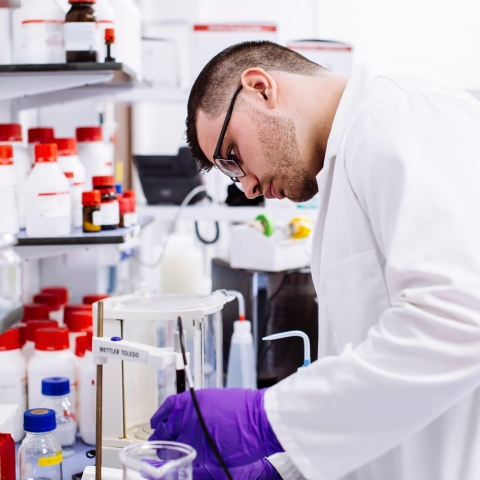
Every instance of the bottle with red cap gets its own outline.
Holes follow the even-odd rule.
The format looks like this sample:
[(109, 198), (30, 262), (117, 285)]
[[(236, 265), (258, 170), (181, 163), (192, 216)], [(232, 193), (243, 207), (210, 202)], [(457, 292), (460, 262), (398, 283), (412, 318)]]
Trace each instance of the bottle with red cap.
[(19, 232), (19, 223), (18, 204), (17, 200), (18, 196), (17, 174), (13, 165), (13, 148), (9, 145), (0, 145), (0, 234), (6, 233), (15, 234)]
[(78, 398), (79, 428), (81, 437), (84, 442), (90, 445), (95, 445), (95, 400), (96, 368), (93, 361), (92, 346), (93, 333), (91, 329), (86, 331), (86, 349), (84, 355), (79, 359), (78, 374)]
[(64, 306), (64, 324), (67, 325), (70, 320), (69, 319), (72, 314), (76, 312), (83, 312), (92, 313), (92, 308), (90, 305), (82, 304), (69, 304)]
[(0, 335), (0, 405), (9, 404), (14, 404), (18, 406), (18, 410), (15, 416), (8, 424), (4, 432), (11, 434), (15, 442), (21, 441), (24, 437), (23, 422), (23, 413), (27, 408), (26, 389), (27, 363), (20, 350), (21, 347), (20, 332), (17, 328), (8, 330)]
[(106, 176), (94, 176), (92, 180), (93, 186), (94, 189), (99, 191), (101, 195), (101, 203), (100, 207), (101, 219), (101, 226), (102, 230), (111, 230), (119, 227), (120, 219), (119, 203), (117, 199), (114, 176), (112, 175), (108, 175)]
[(89, 233), (101, 231), (101, 220), (102, 222), (100, 204), (101, 206), (101, 196), (99, 190), (92, 190), (94, 191), (83, 192), (82, 197), (82, 202), (83, 206), (82, 208), (83, 220), (82, 224), (83, 232)]
[(69, 347), (69, 336), (68, 329), (64, 328), (42, 328), (35, 331), (35, 350), (33, 355), (28, 364), (28, 402), (29, 408), (35, 408), (42, 405), (42, 379), (50, 377), (67, 377), (70, 381), (70, 397), (74, 414), (76, 411), (76, 392), (77, 388), (76, 373), (76, 359), (74, 354)]
[(26, 187), (27, 209), (26, 229), (29, 236), (36, 237), (53, 237), (67, 235), (71, 232), (71, 208), (69, 182), (57, 164), (57, 148), (55, 144), (40, 144), (35, 146), (36, 163), (27, 181)]
[(69, 331), (70, 348), (75, 352), (76, 346), (76, 340), (78, 336), (82, 334), (87, 330), (93, 327), (92, 312), (82, 311), (77, 311), (71, 313), (68, 317), (65, 324)]
[(0, 145), (11, 145), (13, 149), (13, 164), (17, 174), (18, 196), (19, 222), (20, 228), (25, 228), (25, 210), (26, 206), (25, 191), (25, 185), (28, 176), (31, 170), (31, 161), (27, 151), (23, 143), (22, 129), (20, 124), (0, 124)]
[(103, 140), (102, 126), (96, 127), (80, 127), (76, 129), (76, 138), (78, 146), (78, 155), (82, 164), (84, 165), (86, 171), (85, 190), (87, 191), (92, 190), (92, 177), (110, 175), (114, 174), (113, 165), (113, 153)]
[(28, 320), (26, 324), (27, 327), (26, 332), (26, 341), (22, 348), (22, 353), (27, 362), (30, 360), (34, 353), (35, 347), (34, 339), (35, 339), (35, 331), (41, 328), (58, 327), (58, 322), (48, 319), (43, 320)]
[(35, 166), (35, 145), (40, 144), (53, 143), (54, 139), (54, 129), (51, 127), (36, 127), (28, 129), (28, 155), (29, 153), (31, 167)]
[(33, 296), (33, 302), (47, 306), (49, 310), (49, 318), (56, 321), (63, 326), (63, 305), (61, 295), (57, 293), (52, 293), (42, 292)]
[(86, 173), (85, 168), (78, 158), (77, 146), (75, 138), (60, 138), (53, 140), (57, 147), (58, 163), (63, 172), (67, 175), (70, 171), (73, 175), (72, 200), (73, 218), (73, 224), (76, 228), (82, 226), (82, 193), (84, 190)]
[(129, 217), (128, 221), (132, 226), (138, 224), (138, 216), (136, 206), (136, 196), (135, 191), (131, 190), (128, 190), (123, 193), (123, 198), (125, 198), (129, 200), (130, 204)]

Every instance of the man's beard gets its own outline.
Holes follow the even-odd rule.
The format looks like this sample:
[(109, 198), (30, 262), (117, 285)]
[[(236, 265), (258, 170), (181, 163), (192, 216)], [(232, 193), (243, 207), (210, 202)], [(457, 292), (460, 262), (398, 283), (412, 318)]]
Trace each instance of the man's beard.
[(280, 180), (283, 190), (281, 193), (294, 202), (304, 202), (310, 200), (314, 195), (318, 193), (318, 187), (316, 179), (309, 174), (304, 167), (301, 160), (294, 122), (290, 119), (282, 117), (272, 117), (256, 110), (252, 114), (256, 123), (261, 144), (262, 151), (266, 159), (269, 170), (274, 173), (273, 177)]

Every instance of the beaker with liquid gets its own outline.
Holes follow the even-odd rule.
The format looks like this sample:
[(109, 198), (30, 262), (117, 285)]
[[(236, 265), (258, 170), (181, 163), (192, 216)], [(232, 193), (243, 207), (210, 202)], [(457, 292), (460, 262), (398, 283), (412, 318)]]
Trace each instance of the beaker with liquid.
[(120, 459), (122, 463), (123, 475), (123, 480), (136, 480), (144, 478), (150, 480), (192, 480), (192, 463), (196, 456), (196, 451), (192, 447), (180, 443), (164, 441), (153, 441), (149, 442), (135, 443), (124, 448), (120, 453)]

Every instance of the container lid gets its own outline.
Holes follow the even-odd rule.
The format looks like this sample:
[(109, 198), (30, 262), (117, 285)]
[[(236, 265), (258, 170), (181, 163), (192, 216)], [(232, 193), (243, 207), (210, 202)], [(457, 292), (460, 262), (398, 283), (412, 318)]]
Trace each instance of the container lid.
[(91, 312), (93, 308), (89, 305), (81, 304), (69, 304), (64, 306), (64, 323), (67, 323), (68, 321), (69, 316), (74, 312)]
[(56, 144), (50, 144), (39, 144), (35, 145), (35, 161), (38, 163), (44, 163), (57, 162), (57, 148)]
[(42, 288), (41, 293), (46, 293), (55, 294), (60, 297), (61, 303), (63, 304), (67, 304), (69, 300), (69, 289), (63, 286), (57, 286), (53, 285), (55, 286), (49, 286)]
[(64, 328), (55, 328), (43, 328), (36, 330), (35, 335), (35, 349), (45, 351), (58, 351), (65, 350), (69, 349), (69, 340), (68, 329)]
[(42, 408), (36, 408), (24, 412), (24, 423), (23, 427), (26, 432), (39, 433), (44, 433), (49, 432), (55, 430), (56, 426), (56, 416), (54, 410)]
[(93, 176), (92, 179), (92, 183), (94, 187), (106, 187), (110, 186), (113, 187), (115, 183), (115, 180), (113, 175), (106, 175), (104, 176)]
[(99, 191), (97, 190), (92, 191), (83, 192), (82, 195), (82, 204), (85, 206), (93, 206), (100, 205), (101, 201), (101, 196)]
[(136, 199), (136, 195), (135, 191), (131, 190), (126, 190), (123, 195), (124, 195), (125, 198), (131, 198)]
[(236, 320), (238, 321), (234, 321), (234, 332), (241, 333), (251, 333), (251, 322), (246, 320)]
[(83, 357), (87, 348), (87, 336), (86, 332), (81, 332), (75, 339), (75, 355), (78, 357)]
[(110, 42), (114, 42), (115, 40), (115, 29), (111, 28), (107, 28), (106, 30), (105, 28), (105, 41)]
[(50, 377), (42, 380), (42, 395), (49, 396), (60, 396), (66, 395), (70, 393), (70, 380), (66, 377)]
[(0, 165), (13, 165), (13, 149), (11, 145), (0, 145)]
[(50, 311), (55, 311), (60, 310), (63, 303), (61, 295), (57, 293), (49, 293), (43, 292), (38, 294), (33, 297), (33, 302), (42, 304), (47, 305)]
[(38, 329), (45, 328), (54, 328), (58, 327), (58, 323), (53, 320), (28, 320), (27, 323), (26, 337), (27, 341), (35, 342), (35, 333)]
[(21, 348), (20, 331), (18, 328), (13, 328), (6, 331), (0, 335), (0, 351), (7, 351), (19, 349)]
[(52, 141), (57, 145), (57, 152), (58, 156), (72, 156), (77, 155), (77, 147), (75, 138), (57, 138)]
[(123, 190), (122, 184), (118, 183), (115, 184), (115, 189), (117, 194), (122, 194)]
[(122, 214), (129, 213), (131, 210), (131, 203), (130, 199), (126, 198), (123, 198), (119, 199), (119, 210), (120, 214)]
[(38, 127), (36, 128), (30, 128), (28, 131), (28, 143), (48, 143), (54, 140), (54, 129), (50, 127)]
[(26, 336), (27, 326), (28, 325), (24, 324), (21, 323), (16, 325), (13, 328), (17, 329), (19, 332), (20, 344), (20, 348), (22, 348), (25, 344), (27, 340)]
[(93, 328), (91, 328), (86, 331), (86, 350), (91, 351), (92, 351), (93, 341)]
[(92, 304), (109, 297), (109, 295), (107, 294), (88, 294), (83, 297), (82, 302), (87, 305), (92, 305)]
[(5, 142), (22, 142), (22, 129), (20, 124), (15, 124), (0, 124), (0, 141)]
[(91, 310), (90, 312), (84, 311), (77, 311), (69, 313), (68, 317), (66, 318), (65, 323), (67, 327), (70, 332), (81, 332), (93, 326), (93, 322)]
[(50, 310), (48, 306), (43, 304), (24, 304), (23, 309), (24, 313), (23, 314), (22, 322), (26, 322), (29, 320), (40, 320), (49, 319), (49, 314)]
[(97, 141), (99, 142), (103, 140), (102, 128), (98, 126), (94, 127), (80, 127), (76, 129), (76, 138), (77, 142), (88, 142)]

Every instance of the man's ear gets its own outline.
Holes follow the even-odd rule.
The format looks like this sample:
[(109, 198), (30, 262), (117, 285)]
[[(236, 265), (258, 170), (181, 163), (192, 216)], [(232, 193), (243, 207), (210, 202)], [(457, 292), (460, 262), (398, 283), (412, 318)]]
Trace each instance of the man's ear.
[(243, 93), (245, 96), (252, 104), (264, 109), (272, 109), (277, 107), (277, 86), (275, 80), (266, 72), (261, 68), (251, 68), (246, 70), (242, 73), (241, 80), (243, 87)]

